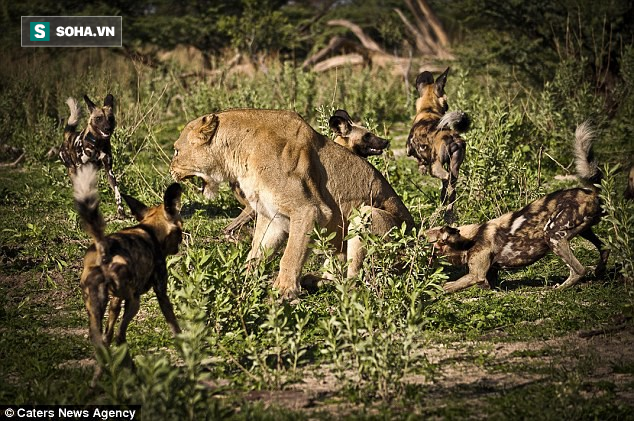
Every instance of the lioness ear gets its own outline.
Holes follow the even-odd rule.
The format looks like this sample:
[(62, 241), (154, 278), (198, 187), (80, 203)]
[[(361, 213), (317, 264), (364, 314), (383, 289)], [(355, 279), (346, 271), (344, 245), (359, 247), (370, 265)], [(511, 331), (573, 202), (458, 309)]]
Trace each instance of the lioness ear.
[(219, 121), (218, 116), (214, 114), (210, 114), (202, 117), (202, 125), (200, 129), (201, 133), (203, 133), (211, 138), (217, 129)]
[(348, 135), (352, 129), (352, 125), (350, 117), (345, 110), (336, 110), (334, 115), (330, 117), (329, 122), (329, 126), (336, 135), (344, 137)]
[(137, 221), (141, 222), (144, 218), (148, 210), (147, 206), (138, 200), (128, 195), (122, 193), (121, 195), (130, 208), (132, 213)]
[(434, 88), (436, 96), (440, 97), (444, 96), (444, 89), (447, 79), (447, 77), (450, 69), (449, 67), (436, 79)]
[(416, 88), (419, 93), (419, 95), (422, 95), (422, 91), (425, 86), (429, 85), (434, 83), (434, 81), (432, 73), (427, 71), (424, 71), (417, 76), (416, 81)]
[(106, 106), (110, 107), (114, 109), (114, 98), (112, 94), (109, 94), (105, 97), (104, 102), (104, 106)]
[(83, 98), (90, 111), (92, 114), (92, 112), (96, 106), (95, 105), (86, 94)]
[(166, 190), (164, 196), (164, 207), (166, 212), (171, 216), (176, 216), (180, 211), (181, 207), (181, 203), (182, 187), (177, 183), (172, 183)]

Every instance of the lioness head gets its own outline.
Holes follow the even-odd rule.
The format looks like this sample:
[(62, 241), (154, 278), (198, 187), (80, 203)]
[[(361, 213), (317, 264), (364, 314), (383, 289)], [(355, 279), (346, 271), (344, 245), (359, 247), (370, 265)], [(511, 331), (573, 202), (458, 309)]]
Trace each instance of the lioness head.
[(416, 86), (419, 96), (416, 102), (416, 109), (417, 115), (422, 115), (431, 112), (443, 115), (448, 109), (447, 99), (444, 90), (450, 68), (447, 68), (435, 81), (431, 72), (425, 71), (419, 74), (416, 80)]
[(389, 146), (389, 141), (377, 136), (364, 127), (354, 124), (348, 114), (345, 110), (337, 110), (329, 120), (329, 125), (331, 129), (336, 135), (335, 142), (345, 147), (354, 153), (364, 158), (373, 155), (378, 155), (382, 154), (383, 150)]
[(218, 186), (223, 180), (221, 170), (223, 166), (222, 155), (214, 153), (214, 143), (213, 139), (216, 133), (219, 121), (217, 115), (209, 114), (196, 119), (188, 123), (182, 131), (174, 146), (175, 151), (170, 166), (170, 174), (177, 181), (197, 176), (202, 179), (202, 185), (201, 192), (208, 198), (212, 199), (217, 192)]

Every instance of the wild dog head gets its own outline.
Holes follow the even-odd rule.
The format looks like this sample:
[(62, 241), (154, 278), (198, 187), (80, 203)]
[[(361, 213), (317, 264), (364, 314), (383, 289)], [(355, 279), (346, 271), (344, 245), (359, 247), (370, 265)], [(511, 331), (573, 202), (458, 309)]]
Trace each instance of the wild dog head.
[(364, 127), (354, 124), (348, 113), (344, 110), (336, 110), (329, 120), (329, 125), (331, 129), (336, 135), (335, 142), (345, 147), (354, 153), (364, 158), (374, 155), (380, 155), (389, 145), (389, 141), (377, 136)]
[(87, 95), (84, 95), (84, 100), (90, 112), (87, 128), (94, 137), (99, 138), (109, 139), (115, 128), (114, 103), (114, 99), (113, 95), (109, 94), (105, 97), (102, 107), (95, 105)]
[(182, 187), (177, 183), (172, 183), (165, 192), (163, 203), (152, 207), (147, 206), (138, 200), (126, 194), (121, 195), (130, 208), (132, 213), (139, 223), (151, 227), (161, 249), (163, 256), (177, 254), (179, 245), (182, 241), (182, 228), (183, 222), (180, 214)]
[(213, 138), (217, 130), (219, 122), (218, 116), (214, 114), (208, 114), (192, 121), (185, 126), (174, 145), (174, 155), (170, 165), (170, 173), (175, 180), (179, 180), (198, 176), (202, 181), (201, 192), (209, 199), (213, 199), (217, 193), (219, 185), (224, 180), (224, 174), (220, 171), (226, 165), (221, 155), (213, 152), (214, 146)]
[(448, 109), (447, 99), (444, 90), (450, 68), (448, 68), (434, 80), (432, 73), (427, 70), (419, 74), (416, 80), (416, 88), (419, 94), (419, 97), (416, 102), (416, 117), (415, 121), (425, 118), (425, 114), (430, 113), (438, 115), (443, 115)]

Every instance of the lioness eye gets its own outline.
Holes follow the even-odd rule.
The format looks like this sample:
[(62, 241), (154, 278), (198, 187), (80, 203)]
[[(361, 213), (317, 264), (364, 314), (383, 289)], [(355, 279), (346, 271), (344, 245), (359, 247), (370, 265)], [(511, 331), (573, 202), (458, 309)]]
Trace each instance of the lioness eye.
[(174, 156), (175, 158), (178, 154), (178, 150), (176, 148), (174, 152)]

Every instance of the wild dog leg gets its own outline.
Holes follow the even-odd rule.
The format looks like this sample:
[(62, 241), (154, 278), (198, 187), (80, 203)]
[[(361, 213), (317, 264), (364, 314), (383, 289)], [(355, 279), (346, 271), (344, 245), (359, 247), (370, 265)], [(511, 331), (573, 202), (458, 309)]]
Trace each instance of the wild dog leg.
[(109, 312), (108, 323), (105, 334), (105, 340), (106, 346), (110, 345), (113, 337), (115, 324), (119, 316), (121, 308), (121, 304), (122, 300), (118, 297), (113, 296), (110, 300), (109, 308)]
[(585, 267), (581, 264), (573, 254), (568, 240), (564, 238), (560, 239), (550, 239), (550, 244), (552, 249), (555, 254), (562, 258), (562, 259), (570, 269), (570, 274), (566, 281), (556, 288), (564, 289), (576, 284), (583, 275), (585, 275), (586, 271)]
[(441, 203), (445, 206), (447, 211), (446, 218), (451, 219), (446, 222), (452, 222), (453, 217), (452, 213), (453, 203), (455, 200), (455, 180), (452, 184), (452, 175), (445, 169), (440, 161), (436, 160), (431, 167), (431, 175), (440, 179), (442, 183), (441, 196)]
[(446, 283), (443, 288), (444, 292), (449, 293), (453, 293), (477, 284), (487, 284), (487, 273), (491, 265), (490, 253), (486, 250), (480, 252), (471, 256), (468, 263), (469, 273), (455, 281)]
[(155, 279), (153, 288), (158, 300), (160, 308), (164, 316), (174, 335), (181, 333), (181, 330), (179, 326), (173, 310), (173, 307), (167, 295), (167, 280), (168, 278), (167, 269), (164, 261), (159, 263), (155, 271)]
[(129, 324), (139, 310), (140, 306), (140, 296), (134, 296), (125, 300), (125, 307), (124, 312), (116, 340), (116, 344), (119, 345), (126, 342), (126, 334), (127, 328)]
[(112, 158), (110, 154), (106, 154), (102, 160), (107, 176), (108, 182), (114, 193), (115, 199), (117, 206), (117, 216), (124, 219), (125, 215), (124, 209), (122, 205), (122, 198), (118, 187), (117, 182), (112, 169)]
[(589, 241), (596, 247), (600, 254), (599, 261), (595, 269), (595, 276), (599, 277), (604, 275), (609, 254), (609, 250), (608, 250), (603, 247), (603, 243), (594, 233), (590, 227), (578, 234), (585, 239)]

